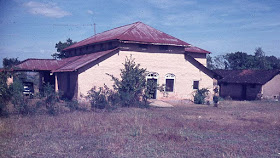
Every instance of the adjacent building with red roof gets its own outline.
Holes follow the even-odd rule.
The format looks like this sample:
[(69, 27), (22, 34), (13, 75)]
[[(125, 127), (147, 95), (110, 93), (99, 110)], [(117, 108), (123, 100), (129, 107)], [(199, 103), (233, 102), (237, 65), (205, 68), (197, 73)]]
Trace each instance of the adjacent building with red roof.
[(169, 98), (192, 99), (194, 91), (199, 88), (204, 88), (213, 89), (213, 78), (217, 74), (206, 68), (206, 55), (210, 52), (194, 46), (145, 24), (141, 22), (137, 22), (132, 24), (126, 25), (103, 32), (76, 43), (64, 49), (67, 58), (59, 60), (49, 59), (27, 59), (17, 66), (17, 71), (36, 71), (40, 72), (40, 81), (41, 85), (47, 82), (53, 83), (56, 90), (62, 91), (66, 97), (80, 99), (84, 96), (86, 96), (88, 91), (95, 86), (100, 88), (105, 84), (110, 87), (112, 84), (111, 77), (105, 74), (111, 74), (118, 77), (126, 57), (130, 57), (135, 58), (135, 61), (148, 70), (147, 81), (151, 80), (155, 81), (159, 84), (166, 84), (166, 93), (162, 94), (158, 91), (155, 92), (153, 98), (161, 99), (162, 98)]
[(232, 99), (243, 100), (267, 99), (275, 99), (279, 98), (280, 92), (280, 70), (214, 70), (214, 72), (215, 72), (222, 77), (218, 82), (220, 87), (220, 96), (223, 97), (231, 97)]

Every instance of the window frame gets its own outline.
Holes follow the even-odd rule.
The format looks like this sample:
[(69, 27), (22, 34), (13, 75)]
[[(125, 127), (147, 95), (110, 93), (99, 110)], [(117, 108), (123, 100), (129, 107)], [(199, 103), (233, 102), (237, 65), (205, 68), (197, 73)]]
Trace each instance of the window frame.
[[(199, 80), (193, 80), (193, 89), (198, 90), (199, 88)], [(196, 81), (197, 83), (197, 88), (195, 85)]]
[[(175, 80), (176, 76), (174, 74), (170, 73), (169, 73), (165, 75), (165, 92), (175, 92)], [(168, 88), (167, 85), (167, 80), (170, 80), (168, 81), (173, 80), (172, 88)], [(173, 90), (168, 90), (171, 89)]]

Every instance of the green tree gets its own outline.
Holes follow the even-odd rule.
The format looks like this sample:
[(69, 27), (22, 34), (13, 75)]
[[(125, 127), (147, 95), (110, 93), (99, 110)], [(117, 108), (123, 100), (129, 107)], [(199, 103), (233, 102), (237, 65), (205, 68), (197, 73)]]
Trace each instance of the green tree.
[(214, 70), (214, 66), (212, 57), (211, 57), (208, 53), (206, 57), (207, 61), (207, 68), (212, 70), (213, 68)]
[(72, 39), (69, 38), (65, 41), (67, 42), (63, 42), (59, 41), (60, 42), (56, 43), (55, 47), (57, 50), (57, 52), (51, 55), (54, 59), (61, 59), (66, 57), (66, 55), (64, 51), (62, 50), (64, 49), (76, 43), (77, 42), (73, 42)]
[(229, 53), (225, 55), (225, 60), (227, 60), (228, 64), (228, 68), (231, 69), (235, 70), (238, 69), (254, 69), (256, 64), (255, 61), (255, 60), (254, 56), (250, 55), (246, 54), (248, 53), (240, 52), (236, 52), (234, 53)]
[(265, 53), (262, 49), (263, 48), (259, 47), (255, 49), (255, 57), (254, 55), (255, 59), (255, 63), (256, 61), (255, 68), (258, 69), (272, 69), (266, 58)]
[(3, 65), (4, 69), (10, 69), (16, 65), (20, 64), (21, 62), (22, 61), (18, 60), (18, 58), (4, 58), (3, 61)]

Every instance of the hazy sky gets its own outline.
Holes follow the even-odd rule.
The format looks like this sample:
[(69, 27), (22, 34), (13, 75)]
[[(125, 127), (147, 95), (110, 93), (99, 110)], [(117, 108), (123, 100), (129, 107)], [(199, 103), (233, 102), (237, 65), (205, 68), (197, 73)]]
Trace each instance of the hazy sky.
[(0, 0), (0, 61), (5, 57), (17, 57), (21, 60), (29, 58), (51, 58), (51, 54), (55, 53), (55, 44), (59, 41), (65, 41), (68, 37), (77, 42), (93, 35), (94, 31), (93, 23), (96, 23), (96, 31), (99, 33), (120, 26), (140, 21), (191, 44), (212, 52), (212, 55), (216, 55), (239, 51), (253, 53), (256, 47), (262, 47), (266, 54), (280, 57), (280, 0), (169, 0), (85, 0), (81, 1), (77, 0), (36, 0), (32, 1), (28, 0)]

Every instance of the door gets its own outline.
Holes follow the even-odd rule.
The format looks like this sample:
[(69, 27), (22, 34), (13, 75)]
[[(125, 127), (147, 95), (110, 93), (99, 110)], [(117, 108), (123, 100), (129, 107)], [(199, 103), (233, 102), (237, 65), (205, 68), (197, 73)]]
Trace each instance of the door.
[(148, 83), (149, 87), (151, 87), (151, 88), (149, 92), (149, 95), (151, 99), (156, 99), (157, 90), (156, 86), (157, 88), (156, 84), (157, 86), (157, 79), (151, 78), (152, 79), (147, 79), (147, 85)]
[(242, 85), (242, 94), (241, 98), (242, 100), (246, 100), (247, 98), (247, 86), (246, 85)]

